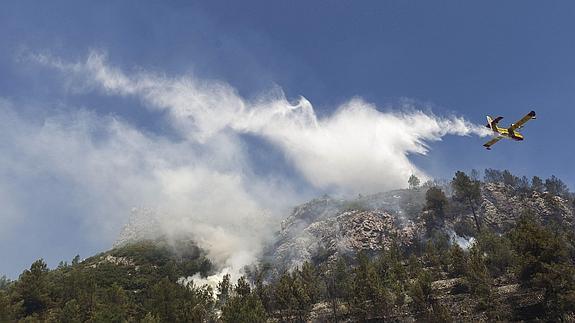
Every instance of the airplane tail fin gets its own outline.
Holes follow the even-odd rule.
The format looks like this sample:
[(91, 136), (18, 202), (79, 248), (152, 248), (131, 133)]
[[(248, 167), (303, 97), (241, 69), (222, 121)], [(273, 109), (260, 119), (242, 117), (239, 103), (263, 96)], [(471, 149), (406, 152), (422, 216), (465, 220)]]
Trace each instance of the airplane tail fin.
[(497, 131), (497, 125), (501, 119), (503, 119), (504, 118), (500, 116), (494, 119), (493, 119), (489, 116), (487, 116), (487, 120), (488, 122), (486, 126), (486, 127), (491, 129), (495, 131)]
[(487, 116), (487, 122), (486, 127), (492, 129), (492, 125), (491, 127), (493, 121), (491, 117), (489, 116)]

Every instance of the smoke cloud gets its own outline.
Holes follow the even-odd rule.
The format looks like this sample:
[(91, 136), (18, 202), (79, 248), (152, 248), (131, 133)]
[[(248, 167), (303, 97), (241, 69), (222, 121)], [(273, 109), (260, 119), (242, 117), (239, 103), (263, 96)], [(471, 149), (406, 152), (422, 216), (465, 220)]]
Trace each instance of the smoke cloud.
[[(108, 65), (103, 54), (94, 51), (85, 62), (67, 65), (44, 56), (39, 56), (38, 60), (59, 68), (84, 81), (83, 85), (90, 85), (111, 95), (134, 96), (140, 98), (149, 109), (165, 111), (169, 117), (172, 125), (189, 141), (204, 144), (212, 138), (229, 131), (235, 134), (248, 133), (256, 135), (269, 141), (279, 148), (312, 185), (322, 189), (333, 187), (340, 190), (355, 192), (370, 192), (406, 186), (406, 180), (412, 173), (426, 178), (425, 174), (408, 160), (408, 154), (425, 154), (428, 150), (428, 142), (441, 140), (444, 135), (490, 135), (488, 130), (457, 117), (443, 118), (417, 110), (411, 106), (405, 106), (399, 111), (379, 112), (375, 106), (357, 97), (337, 108), (331, 116), (318, 120), (312, 105), (303, 97), (292, 104), (280, 93), (258, 102), (249, 102), (240, 97), (233, 88), (224, 83), (198, 80), (191, 77), (168, 78), (143, 72), (133, 75), (128, 75)], [(235, 146), (231, 145), (218, 146), (225, 149)]]
[[(11, 171), (23, 182), (41, 173), (73, 187), (86, 211), (85, 221), (94, 224), (98, 232), (109, 239), (134, 205), (145, 205), (157, 209), (162, 230), (170, 235), (189, 233), (226, 272), (235, 271), (254, 260), (277, 226), (278, 216), (288, 206), (307, 198), (300, 188), (304, 185), (314, 192), (334, 192), (344, 194), (367, 193), (405, 187), (410, 174), (416, 174), (424, 179), (430, 177), (409, 160), (410, 154), (427, 154), (430, 143), (448, 135), (487, 135), (486, 130), (459, 117), (440, 117), (409, 106), (385, 112), (359, 98), (353, 98), (326, 117), (318, 118), (311, 103), (303, 97), (295, 102), (288, 101), (282, 93), (274, 93), (252, 101), (244, 99), (229, 85), (221, 82), (200, 80), (192, 76), (168, 77), (143, 71), (127, 73), (110, 65), (102, 53), (92, 52), (85, 61), (69, 63), (44, 55), (35, 55), (32, 60), (60, 70), (70, 91), (137, 98), (146, 109), (161, 112), (178, 138), (150, 132), (132, 125), (128, 121), (110, 116), (99, 116), (83, 109), (73, 109), (47, 118), (39, 124), (17, 114), (9, 102), (0, 103), (0, 130), (5, 138), (18, 138), (13, 142), (2, 142), (7, 153), (0, 156), (1, 184)], [(281, 176), (259, 175), (256, 170), (264, 165), (253, 164), (244, 135), (254, 136), (270, 144), (304, 180), (304, 184)], [(22, 212), (26, 201), (9, 206), (15, 212)], [(9, 198), (2, 193), (8, 190), (0, 184), (0, 202)]]

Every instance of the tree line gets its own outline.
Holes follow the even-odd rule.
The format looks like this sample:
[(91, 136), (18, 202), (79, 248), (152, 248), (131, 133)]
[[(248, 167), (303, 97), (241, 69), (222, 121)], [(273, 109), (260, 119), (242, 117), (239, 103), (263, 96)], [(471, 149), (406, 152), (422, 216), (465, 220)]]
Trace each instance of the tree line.
[[(245, 275), (234, 281), (226, 274), (215, 289), (183, 282), (180, 278), (200, 273), (205, 276), (213, 272), (214, 268), (199, 248), (192, 244), (185, 245), (177, 252), (156, 242), (143, 242), (116, 249), (107, 254), (118, 259), (129, 258), (134, 264), (120, 265), (101, 261), (102, 257), (93, 257), (83, 261), (76, 256), (70, 264), (64, 263), (51, 271), (42, 259), (35, 262), (14, 281), (0, 277), (0, 322), (37, 322), (263, 322), (271, 320), (285, 322), (304, 322), (321, 312), (325, 320), (336, 321), (394, 320), (408, 315), (422, 321), (447, 322), (457, 320), (457, 312), (433, 283), (453, 278), (456, 282), (449, 293), (470, 295), (475, 315), (488, 320), (535, 319), (558, 321), (572, 316), (575, 309), (575, 239), (572, 228), (540, 221), (536, 214), (525, 213), (507, 233), (496, 232), (481, 222), (478, 209), (481, 199), (481, 182), (476, 174), (456, 172), (449, 184), (453, 194), (447, 196), (441, 187), (427, 184), (424, 189), (418, 180), (410, 179), (410, 190), (425, 189), (425, 202), (420, 213), (425, 227), (425, 234), (417, 238), (409, 248), (397, 243), (377, 251), (363, 251), (341, 255), (319, 263), (306, 262), (291, 271), (277, 272), (272, 264), (262, 263), (245, 269)], [(525, 185), (525, 180), (505, 171), (486, 170), (484, 181), (502, 183), (519, 192), (545, 192), (550, 195), (573, 199), (566, 185), (554, 176), (544, 181), (535, 177)], [(509, 310), (496, 291), (497, 279), (519, 284), (521, 290), (538, 293), (540, 301), (531, 308), (531, 312)], [(464, 235), (475, 240), (470, 246), (460, 246), (445, 230), (446, 223), (463, 213), (471, 212), (470, 226), (457, 229)]]

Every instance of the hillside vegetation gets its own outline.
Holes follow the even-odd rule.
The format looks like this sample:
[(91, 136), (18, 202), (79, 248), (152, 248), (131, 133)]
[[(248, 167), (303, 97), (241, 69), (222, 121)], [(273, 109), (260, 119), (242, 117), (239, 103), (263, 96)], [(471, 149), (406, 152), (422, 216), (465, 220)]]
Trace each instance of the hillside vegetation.
[(458, 171), (450, 182), (421, 184), (415, 176), (409, 180), (410, 189), (359, 197), (350, 201), (323, 197), (297, 207), (283, 223), (275, 241), (258, 264), (245, 268), (244, 275), (235, 282), (226, 274), (216, 288), (186, 284), (182, 278), (198, 274), (204, 277), (217, 271), (203, 253), (192, 241), (167, 242), (161, 239), (132, 242), (81, 261), (79, 257), (52, 270), (41, 260), (36, 261), (14, 281), (0, 278), (0, 321), (110, 322), (207, 322), (398, 321), (402, 322), (499, 321), (575, 321), (575, 241), (574, 196), (559, 178), (519, 178), (508, 172), (487, 169), (482, 182), (475, 171), (468, 175)]

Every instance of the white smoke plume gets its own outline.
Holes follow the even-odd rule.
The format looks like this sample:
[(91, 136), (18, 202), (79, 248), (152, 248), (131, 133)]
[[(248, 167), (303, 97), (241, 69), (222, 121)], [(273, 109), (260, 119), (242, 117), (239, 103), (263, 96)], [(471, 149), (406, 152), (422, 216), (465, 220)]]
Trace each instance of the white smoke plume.
[[(89, 221), (117, 224), (133, 205), (148, 205), (158, 210), (162, 230), (171, 235), (190, 233), (219, 266), (235, 272), (255, 259), (262, 249), (263, 243), (277, 227), (278, 215), (288, 205), (309, 197), (297, 193), (297, 184), (284, 178), (257, 175), (253, 170), (261, 165), (252, 165), (242, 135), (247, 134), (261, 138), (283, 153), (288, 162), (314, 190), (344, 193), (367, 193), (405, 187), (411, 173), (428, 179), (424, 171), (417, 168), (409, 159), (409, 154), (426, 154), (430, 143), (448, 135), (487, 135), (485, 128), (468, 122), (461, 117), (442, 117), (420, 111), (411, 106), (385, 112), (359, 98), (355, 98), (337, 108), (328, 117), (318, 118), (311, 103), (303, 98), (292, 104), (280, 93), (253, 101), (245, 100), (230, 86), (222, 82), (204, 81), (191, 76), (169, 77), (145, 72), (127, 73), (107, 63), (105, 55), (94, 51), (85, 61), (70, 64), (46, 55), (34, 55), (34, 60), (62, 72), (71, 91), (94, 92), (110, 96), (127, 96), (140, 99), (146, 109), (164, 112), (168, 124), (181, 136), (177, 140), (160, 134), (152, 134), (113, 117), (100, 117), (86, 111), (64, 114), (49, 118), (42, 124), (31, 125), (24, 118), (15, 116), (18, 122), (0, 125), (21, 136), (21, 148), (12, 150), (25, 152), (15, 161), (8, 161), (7, 169), (18, 163), (29, 163), (44, 172), (63, 177), (81, 187), (93, 197), (93, 212), (100, 214)], [(13, 115), (10, 106), (4, 103), (1, 113)]]
[(318, 120), (311, 103), (302, 97), (294, 105), (281, 95), (255, 102), (249, 102), (243, 99), (228, 84), (198, 80), (191, 77), (169, 78), (146, 73), (128, 75), (108, 65), (103, 54), (94, 51), (85, 62), (74, 64), (64, 64), (44, 56), (38, 56), (38, 60), (60, 68), (85, 81), (111, 95), (135, 96), (142, 99), (149, 109), (166, 111), (173, 124), (189, 141), (204, 144), (212, 138), (230, 130), (234, 133), (251, 133), (270, 141), (282, 150), (286, 156), (311, 184), (320, 188), (333, 187), (354, 192), (370, 192), (405, 186), (406, 180), (411, 174), (426, 175), (409, 161), (408, 155), (413, 153), (424, 154), (428, 151), (427, 142), (440, 140), (445, 135), (476, 135), (485, 136), (491, 134), (486, 128), (472, 124), (459, 117), (443, 118), (408, 107), (402, 107), (402, 111), (380, 112), (372, 105), (356, 97), (338, 108), (331, 116)]

